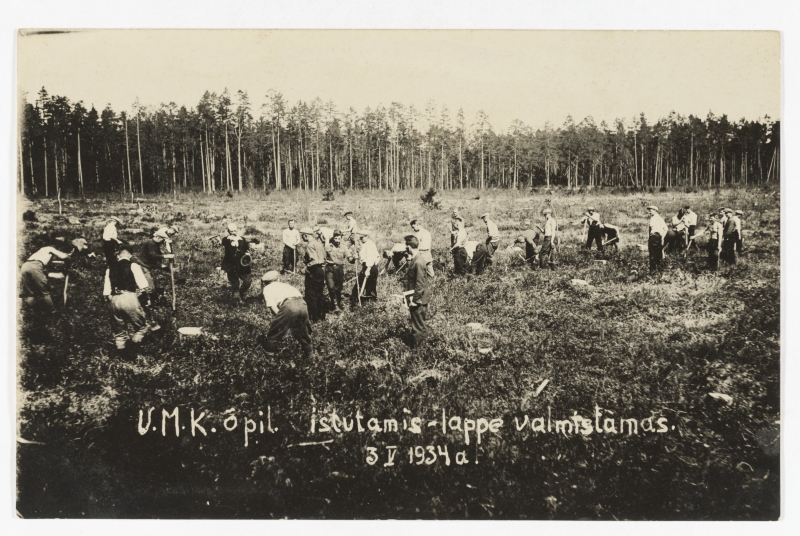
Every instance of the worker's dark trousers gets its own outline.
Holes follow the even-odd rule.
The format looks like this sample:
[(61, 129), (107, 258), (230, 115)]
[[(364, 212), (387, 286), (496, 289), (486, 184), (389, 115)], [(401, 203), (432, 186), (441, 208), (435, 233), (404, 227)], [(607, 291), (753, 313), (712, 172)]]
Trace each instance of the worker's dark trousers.
[(648, 243), (649, 259), (649, 268), (651, 273), (652, 273), (660, 269), (663, 256), (662, 241), (661, 235), (657, 233), (654, 233), (650, 235)]
[(306, 302), (301, 298), (291, 298), (284, 301), (280, 308), (278, 313), (273, 319), (270, 325), (264, 347), (268, 351), (273, 353), (277, 352), (278, 344), (287, 332), (291, 330), (294, 337), (300, 345), (305, 357), (309, 357), (312, 352), (311, 334), (312, 330), (309, 319), (309, 314)]
[(424, 340), (427, 335), (427, 328), (426, 324), (427, 312), (427, 304), (421, 304), (409, 307), (411, 319), (411, 345), (415, 347), (420, 345)]
[(588, 232), (588, 236), (586, 244), (586, 249), (591, 249), (592, 242), (596, 243), (598, 252), (603, 252), (602, 235), (602, 231), (599, 226), (589, 226)]
[(327, 310), (327, 304), (324, 296), (325, 284), (325, 277), (323, 265), (315, 265), (307, 268), (305, 278), (305, 299), (307, 303), (309, 317), (312, 322), (325, 319)]
[(282, 257), (283, 272), (293, 272), (295, 269), (295, 250), (286, 245), (284, 245)]

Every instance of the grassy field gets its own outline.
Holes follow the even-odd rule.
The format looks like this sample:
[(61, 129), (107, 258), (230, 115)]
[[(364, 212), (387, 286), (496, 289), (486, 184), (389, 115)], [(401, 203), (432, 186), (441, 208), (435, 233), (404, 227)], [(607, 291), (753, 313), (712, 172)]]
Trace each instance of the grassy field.
[[(84, 235), (99, 257), (75, 260), (67, 312), (60, 311), (50, 329), (20, 329), (18, 383), (18, 510), (24, 517), (65, 517), (643, 519), (775, 519), (779, 516), (780, 194), (763, 190), (728, 190), (697, 193), (515, 193), (492, 190), (446, 193), (440, 210), (422, 207), (418, 192), (384, 193), (337, 192), (334, 200), (322, 201), (322, 192), (275, 192), (269, 195), (197, 195), (147, 200), (161, 210), (154, 218), (130, 214), (137, 206), (116, 199), (67, 202), (62, 218), (54, 201), (25, 203), (44, 221), (20, 224), (20, 264), (35, 248)], [(294, 340), (287, 336), (278, 357), (268, 358), (256, 340), (270, 322), (257, 278), (280, 264), (280, 232), (288, 218), (343, 228), (342, 210), (353, 209), (360, 224), (374, 228), (379, 251), (388, 248), (409, 232), (408, 220), (417, 216), (432, 233), (436, 277), (430, 309), (431, 336), (426, 346), (412, 351), (405, 343), (409, 315), (392, 297), (402, 290), (392, 268), (378, 280), (379, 302), (314, 325), (315, 359), (304, 361)], [(145, 341), (134, 364), (121, 363), (112, 350), (110, 321), (101, 297), (104, 266), (99, 240), (104, 218), (112, 214), (124, 216), (128, 228), (145, 229), (174, 220), (178, 226), (177, 318)], [(713, 274), (705, 269), (705, 253), (667, 257), (662, 275), (647, 275), (645, 205), (655, 202), (670, 218), (687, 200), (701, 216), (724, 205), (745, 210), (745, 252), (738, 264)], [(252, 299), (237, 309), (217, 271), (222, 251), (204, 238), (223, 230), (228, 218), (267, 246), (255, 254)], [(478, 215), (490, 211), (504, 236), (494, 263), (482, 277), (452, 278), (449, 250), (449, 214), (456, 206), (464, 217), (471, 240), (486, 236)], [(560, 264), (554, 271), (533, 271), (506, 247), (547, 205), (552, 207), (563, 231)], [(621, 230), (621, 249), (603, 264), (579, 246), (583, 228), (575, 223), (589, 202)], [(380, 431), (322, 432), (320, 419), (335, 414), (351, 426), (356, 415), (379, 419)], [(503, 419), (497, 431), (466, 432), (481, 419)], [(209, 336), (180, 339), (175, 327), (202, 326)], [(576, 425), (534, 432), (548, 417)], [(139, 433), (139, 417), (152, 407), (152, 426)], [(176, 438), (174, 420), (161, 415), (178, 407), (181, 427)], [(191, 435), (191, 410), (207, 432)], [(415, 416), (421, 420), (421, 434), (403, 430)], [(393, 465), (386, 466), (388, 447), (397, 447)], [(399, 431), (382, 428), (387, 419), (396, 419)], [(120, 234), (138, 242), (145, 234)], [(302, 277), (287, 279), (302, 290)], [(452, 426), (442, 430), (442, 412)]]

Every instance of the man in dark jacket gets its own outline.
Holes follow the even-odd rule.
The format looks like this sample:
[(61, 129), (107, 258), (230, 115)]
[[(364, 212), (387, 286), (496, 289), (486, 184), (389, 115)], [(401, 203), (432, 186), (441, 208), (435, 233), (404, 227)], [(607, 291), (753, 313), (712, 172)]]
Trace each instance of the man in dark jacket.
[(174, 259), (174, 254), (169, 251), (168, 238), (168, 229), (159, 229), (142, 246), (140, 257), (132, 257), (135, 263), (139, 264), (148, 282), (148, 292), (140, 296), (140, 300), (148, 318), (148, 323), (152, 332), (160, 329), (154, 309), (164, 291), (164, 287), (157, 284), (156, 275), (165, 265), (164, 263)]
[(305, 300), (307, 304), (309, 317), (311, 321), (325, 320), (328, 307), (324, 294), (325, 286), (325, 276), (326, 252), (323, 244), (311, 228), (305, 227), (300, 230), (301, 237), (305, 244), (304, 261), (306, 265), (305, 280)]
[(249, 252), (249, 245), (246, 239), (238, 235), (238, 228), (236, 224), (232, 222), (227, 225), (228, 235), (222, 239), (221, 243), (224, 248), (224, 255), (221, 267), (226, 273), (231, 286), (234, 298), (238, 304), (242, 303), (244, 298), (252, 283), (251, 268), (248, 261), (242, 262), (243, 258)]
[(341, 241), (343, 232), (336, 230), (333, 234), (330, 244), (325, 249), (326, 253), (325, 278), (330, 304), (330, 310), (337, 313), (343, 311), (342, 298), (342, 294), (344, 279), (344, 266), (347, 261), (348, 250), (342, 246)]
[(404, 284), (404, 295), (411, 317), (411, 345), (415, 347), (420, 345), (427, 335), (426, 317), (428, 305), (430, 301), (430, 279), (428, 267), (429, 262), (427, 257), (419, 254), (419, 241), (415, 235), (407, 235), (405, 239), (410, 265), (406, 273)]
[(590, 250), (593, 242), (596, 243), (598, 252), (603, 253), (602, 231), (603, 227), (599, 212), (593, 207), (588, 207), (582, 220), (583, 225), (588, 225), (588, 230), (585, 249)]
[(535, 268), (538, 248), (539, 235), (532, 230), (528, 230), (518, 237), (514, 242), (514, 246), (524, 250), (524, 261), (529, 264), (532, 269)]

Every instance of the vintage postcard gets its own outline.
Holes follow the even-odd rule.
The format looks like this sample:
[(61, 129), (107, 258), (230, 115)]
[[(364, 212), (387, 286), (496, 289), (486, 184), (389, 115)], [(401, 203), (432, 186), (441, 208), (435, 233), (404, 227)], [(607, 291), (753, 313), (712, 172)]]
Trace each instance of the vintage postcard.
[(16, 511), (22, 518), (662, 520), (777, 520), (781, 514), (781, 33), (769, 31), (633, 31), (95, 30), (22, 29), (17, 35), (17, 316)]

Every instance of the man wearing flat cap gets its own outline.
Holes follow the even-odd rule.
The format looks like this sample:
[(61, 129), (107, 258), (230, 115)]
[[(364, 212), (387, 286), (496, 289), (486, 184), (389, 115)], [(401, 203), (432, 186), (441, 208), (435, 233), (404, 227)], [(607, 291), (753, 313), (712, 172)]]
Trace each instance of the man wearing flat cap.
[(358, 261), (359, 272), (357, 278), (357, 282), (352, 291), (351, 296), (351, 305), (356, 306), (365, 301), (377, 301), (377, 296), (378, 264), (381, 258), (378, 252), (376, 245), (370, 237), (371, 231), (367, 229), (360, 229), (358, 234), (361, 246), (358, 252)]
[(649, 268), (651, 275), (660, 269), (663, 258), (663, 248), (664, 240), (669, 229), (667, 225), (656, 206), (651, 205), (647, 207), (649, 219), (648, 226), (648, 241), (649, 263)]
[(308, 306), (309, 319), (313, 322), (325, 319), (328, 307), (324, 296), (325, 286), (325, 261), (326, 253), (321, 238), (309, 227), (304, 227), (299, 231), (305, 246), (304, 261), (306, 265), (305, 280), (305, 299)]
[(724, 227), (727, 222), (728, 217), (727, 216), (726, 211), (726, 207), (721, 207), (718, 212), (719, 216), (720, 216), (719, 220), (720, 222), (723, 226)]
[(539, 252), (539, 256), (540, 268), (544, 269), (545, 267), (554, 268), (554, 263), (551, 261), (553, 249), (555, 243), (557, 230), (557, 223), (552, 213), (552, 209), (547, 208), (542, 211), (545, 218), (543, 230), (543, 238), (542, 245)]
[(453, 209), (451, 216), (451, 248), (455, 246), (458, 232), (458, 220), (463, 222), (463, 218), (460, 215), (458, 209)]
[(247, 241), (244, 237), (239, 236), (238, 227), (233, 221), (226, 225), (227, 235), (220, 241), (224, 249), (224, 255), (221, 267), (226, 273), (231, 286), (232, 292), (234, 299), (238, 304), (242, 303), (245, 296), (252, 283), (251, 266), (247, 263), (242, 262), (244, 257), (249, 251), (249, 245)]
[(357, 221), (355, 219), (352, 211), (345, 211), (344, 215), (346, 222), (346, 227), (347, 239), (352, 241), (354, 239), (354, 235), (358, 232), (359, 228)]
[(691, 210), (691, 206), (687, 204), (682, 207), (682, 208), (677, 215), (678, 219), (686, 226), (685, 242), (687, 248), (689, 244), (692, 243), (692, 238), (696, 233), (698, 218), (697, 214)]
[(404, 282), (404, 294), (411, 318), (411, 347), (417, 347), (422, 343), (427, 335), (427, 329), (426, 322), (428, 305), (430, 301), (430, 278), (428, 270), (429, 261), (427, 257), (423, 256), (419, 249), (420, 244), (418, 238), (412, 234), (404, 237), (410, 265), (406, 272)]
[(313, 352), (311, 337), (312, 329), (310, 323), (307, 305), (299, 290), (288, 284), (279, 281), (279, 273), (275, 271), (269, 271), (262, 276), (262, 293), (267, 307), (274, 315), (262, 344), (269, 356), (277, 353), (279, 343), (287, 332), (291, 331), (294, 338), (300, 345), (305, 358), (311, 357)]
[(347, 261), (348, 251), (342, 245), (342, 239), (343, 233), (338, 229), (334, 231), (329, 244), (325, 249), (326, 254), (325, 275), (325, 280), (328, 291), (328, 295), (330, 302), (330, 310), (336, 313), (343, 311), (342, 298), (342, 294), (344, 279), (344, 266)]
[(537, 251), (538, 248), (536, 242), (538, 234), (531, 230), (529, 230), (518, 236), (514, 243), (516, 247), (524, 248), (524, 260), (529, 264), (532, 269), (535, 268)]
[(419, 253), (426, 259), (427, 263), (428, 274), (431, 279), (434, 275), (433, 266), (433, 261), (431, 252), (432, 246), (432, 236), (430, 232), (422, 226), (419, 220), (415, 219), (409, 223), (412, 229), (419, 242)]
[(603, 226), (599, 212), (594, 207), (590, 206), (586, 211), (584, 217), (581, 221), (584, 225), (588, 225), (588, 231), (586, 244), (585, 246), (587, 250), (591, 250), (592, 242), (596, 243), (598, 252), (602, 253), (603, 251), (602, 232)]
[(287, 228), (283, 230), (282, 235), (283, 246), (282, 263), (282, 273), (295, 271), (296, 255), (296, 246), (302, 242), (299, 232), (295, 227), (295, 219), (289, 219)]
[(103, 230), (102, 239), (102, 248), (108, 265), (113, 264), (116, 260), (116, 255), (118, 247), (122, 244), (118, 237), (118, 231), (117, 227), (121, 222), (121, 220), (115, 216), (111, 216)]
[(722, 250), (720, 258), (729, 264), (736, 264), (737, 260), (737, 256), (735, 248), (740, 236), (740, 221), (731, 208), (725, 208), (724, 212), (727, 219), (724, 226)]
[(140, 257), (133, 257), (133, 261), (140, 266), (148, 282), (148, 289), (147, 294), (140, 297), (147, 316), (151, 331), (161, 329), (155, 318), (154, 303), (163, 292), (164, 288), (157, 284), (156, 275), (165, 265), (164, 263), (174, 258), (174, 254), (169, 251), (167, 247), (169, 239), (166, 229), (159, 229), (142, 245)]
[(472, 267), (476, 275), (481, 275), (484, 271), (486, 266), (491, 264), (493, 255), (499, 245), (500, 239), (499, 229), (495, 223), (489, 219), (489, 214), (484, 212), (480, 217), (486, 225), (487, 231), (487, 237), (484, 243), (478, 245), (472, 259)]

